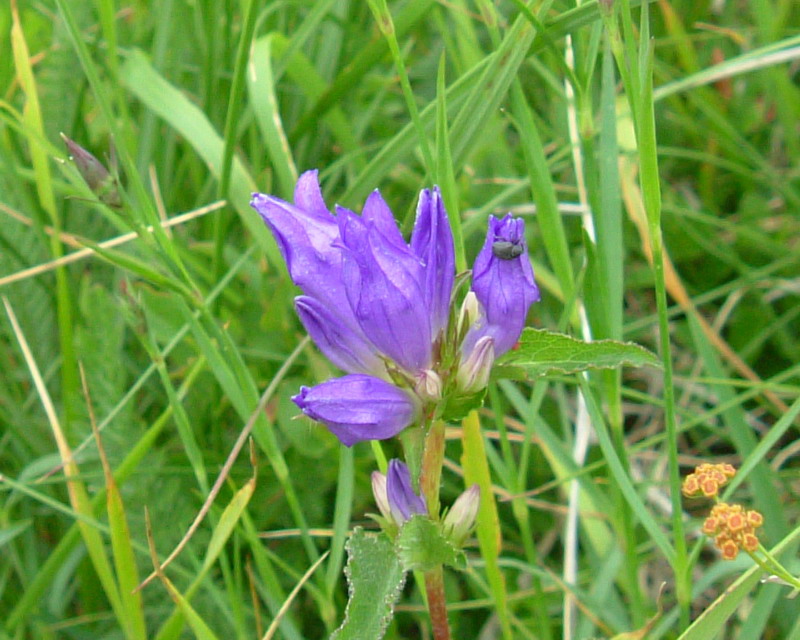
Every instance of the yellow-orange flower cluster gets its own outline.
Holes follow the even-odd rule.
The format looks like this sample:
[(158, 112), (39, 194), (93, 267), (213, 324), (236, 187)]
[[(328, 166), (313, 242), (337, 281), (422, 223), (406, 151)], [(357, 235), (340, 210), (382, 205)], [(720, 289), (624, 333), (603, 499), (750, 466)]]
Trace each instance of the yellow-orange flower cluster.
[(716, 497), (720, 488), (726, 484), (735, 475), (736, 471), (732, 465), (726, 463), (720, 464), (715, 464), (705, 463), (696, 467), (695, 471), (687, 476), (684, 480), (682, 486), (682, 492), (686, 497), (690, 497), (702, 495), (708, 498)]
[(758, 549), (760, 543), (754, 531), (763, 524), (763, 516), (756, 510), (746, 510), (740, 505), (720, 502), (713, 507), (711, 512), (704, 522), (702, 531), (707, 535), (714, 536), (715, 545), (720, 551), (724, 559), (731, 560), (736, 558), (741, 549), (752, 552)]

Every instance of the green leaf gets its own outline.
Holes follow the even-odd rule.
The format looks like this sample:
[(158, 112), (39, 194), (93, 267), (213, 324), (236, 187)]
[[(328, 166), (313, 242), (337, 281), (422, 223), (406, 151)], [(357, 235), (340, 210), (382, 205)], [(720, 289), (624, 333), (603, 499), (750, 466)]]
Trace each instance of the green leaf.
[(297, 169), (284, 130), (275, 90), (275, 84), (272, 67), (272, 35), (257, 39), (253, 44), (250, 59), (251, 71), (247, 76), (250, 101), (257, 124), (269, 156), (282, 193), (292, 194), (297, 178)]
[(112, 552), (124, 617), (121, 621), (127, 638), (144, 640), (148, 637), (146, 626), (141, 592), (136, 590), (139, 580), (132, 539), (122, 496), (103, 452), (102, 455), (107, 494), (107, 508), (111, 538)]
[(160, 579), (168, 591), (170, 596), (186, 619), (195, 636), (199, 640), (218, 640), (217, 637), (203, 619), (190, 604), (188, 599), (184, 597), (166, 576), (160, 575)]
[(399, 558), (405, 570), (428, 571), (443, 564), (462, 570), (467, 568), (466, 558), (463, 552), (452, 544), (442, 533), (439, 526), (427, 517), (416, 515), (403, 524), (395, 543)]
[(216, 561), (248, 504), (255, 490), (255, 478), (251, 478), (234, 496), (223, 512), (209, 542), (206, 556), (203, 563), (202, 572), (207, 572)]
[[(132, 49), (121, 71), (122, 79), (129, 91), (147, 107), (182, 135), (204, 161), (215, 176), (221, 175), (224, 142), (205, 114), (177, 88), (171, 84), (155, 69), (142, 51)], [(234, 156), (227, 198), (249, 231), (265, 251), (268, 258), (277, 267), (282, 266), (282, 260), (264, 224), (249, 206), (250, 194), (256, 190), (253, 180), (238, 157)]]
[(255, 478), (251, 478), (243, 487), (239, 489), (223, 511), (209, 541), (205, 557), (201, 568), (179, 599), (175, 598), (169, 584), (164, 584), (173, 596), (176, 608), (163, 624), (155, 636), (156, 640), (165, 640), (179, 637), (185, 621), (195, 628), (191, 618), (192, 612), (186, 608), (203, 582), (206, 576), (219, 557), (224, 547), (233, 532), (236, 525), (243, 516), (255, 489)]
[(2, 529), (0, 529), (0, 547), (3, 547), (20, 534), (30, 527), (32, 520), (23, 520), (12, 525), (6, 526)]
[(479, 409), (483, 404), (486, 393), (486, 388), (475, 393), (467, 395), (460, 395), (448, 394), (444, 399), (444, 405), (441, 411), (441, 419), (447, 422), (452, 422), (462, 420), (473, 410)]
[(349, 598), (343, 623), (331, 636), (331, 640), (378, 640), (383, 637), (385, 630), (392, 618), (395, 604), (399, 598), (405, 583), (405, 574), (392, 544), (385, 535), (365, 532), (362, 528), (357, 528), (347, 543), (348, 560), (345, 572), (349, 587)]
[(494, 373), (496, 377), (518, 378), (521, 374), (530, 378), (553, 373), (569, 374), (589, 369), (599, 369), (616, 368), (624, 365), (661, 367), (661, 363), (657, 356), (644, 348), (633, 343), (606, 340), (587, 342), (562, 334), (545, 330), (527, 328), (523, 331), (518, 347), (504, 355), (499, 361)]
[(502, 539), (499, 517), (492, 487), (492, 482), (484, 436), (477, 411), (472, 411), (462, 422), (462, 442), (463, 452), (461, 458), (465, 486), (479, 484), (481, 497), (476, 522), (476, 532), (490, 592), (494, 602), (494, 610), (499, 620), (504, 640), (512, 638), (512, 633), (505, 577), (499, 563)]

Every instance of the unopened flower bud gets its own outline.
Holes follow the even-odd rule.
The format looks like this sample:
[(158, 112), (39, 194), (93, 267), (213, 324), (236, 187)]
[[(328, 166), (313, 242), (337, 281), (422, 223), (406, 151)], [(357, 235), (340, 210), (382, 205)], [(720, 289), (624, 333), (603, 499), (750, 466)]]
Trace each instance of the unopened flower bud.
[(524, 229), (524, 221), (509, 214), (501, 219), (490, 216), (485, 243), (473, 266), (472, 289), (481, 305), (481, 319), (471, 327), (464, 344), (469, 347), (477, 342), (479, 338), (489, 335), (494, 338), (495, 355), (500, 356), (513, 347), (521, 335), (529, 308), (540, 296), (527, 250)]
[(465, 360), (460, 364), (457, 374), (458, 387), (464, 392), (469, 393), (476, 392), (486, 387), (495, 357), (494, 340), (491, 336), (484, 336), (478, 340)]
[(440, 400), (442, 396), (442, 382), (440, 377), (433, 369), (424, 369), (416, 376), (415, 389), (416, 392), (422, 399), (436, 402)]
[(469, 291), (465, 297), (460, 310), (458, 324), (460, 334), (461, 333), (465, 332), (478, 318), (480, 314), (480, 304), (477, 297), (473, 291)]
[(461, 546), (474, 526), (478, 511), (480, 502), (480, 490), (478, 484), (473, 484), (470, 488), (463, 492), (457, 499), (445, 517), (443, 523), (443, 528), (445, 533), (457, 546)]
[(383, 517), (388, 520), (392, 519), (387, 490), (387, 480), (386, 476), (378, 471), (374, 471), (371, 476), (371, 480), (373, 493), (376, 503)]
[(72, 159), (83, 179), (92, 192), (104, 203), (111, 207), (118, 208), (122, 204), (119, 193), (117, 180), (95, 156), (62, 133), (61, 136), (65, 143)]
[(401, 525), (413, 515), (418, 514), (427, 515), (427, 508), (423, 499), (414, 492), (408, 467), (402, 461), (394, 459), (389, 462), (386, 481), (387, 500), (392, 519), (397, 525)]

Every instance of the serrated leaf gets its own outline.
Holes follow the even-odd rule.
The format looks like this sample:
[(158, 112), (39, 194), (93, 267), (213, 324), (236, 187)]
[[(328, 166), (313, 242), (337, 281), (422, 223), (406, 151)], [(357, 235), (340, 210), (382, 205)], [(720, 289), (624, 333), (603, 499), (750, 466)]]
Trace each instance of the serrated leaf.
[(345, 570), (349, 588), (349, 597), (343, 624), (331, 635), (330, 640), (380, 640), (393, 616), (394, 606), (399, 598), (405, 583), (405, 575), (391, 541), (383, 534), (366, 533), (362, 528), (356, 528), (346, 545), (348, 560)]
[(522, 375), (531, 378), (552, 373), (568, 374), (590, 369), (600, 369), (615, 368), (622, 366), (647, 366), (660, 367), (661, 363), (656, 355), (644, 348), (634, 343), (605, 340), (587, 342), (562, 334), (545, 330), (526, 328), (521, 335), (518, 347), (504, 355), (499, 361), (494, 373), (495, 377), (518, 378)]
[(401, 528), (395, 544), (401, 564), (405, 570), (413, 570), (428, 571), (443, 564), (462, 570), (466, 568), (466, 559), (464, 553), (453, 545), (442, 533), (438, 525), (425, 516), (414, 515)]

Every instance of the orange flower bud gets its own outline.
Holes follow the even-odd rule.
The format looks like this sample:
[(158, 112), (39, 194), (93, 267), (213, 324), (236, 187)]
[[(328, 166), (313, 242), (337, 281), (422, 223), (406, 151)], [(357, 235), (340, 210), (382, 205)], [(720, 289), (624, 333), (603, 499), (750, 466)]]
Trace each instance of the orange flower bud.
[(690, 497), (697, 493), (699, 493), (700, 489), (699, 484), (697, 480), (697, 476), (695, 474), (691, 474), (684, 479), (682, 488), (682, 492), (686, 497)]
[(757, 537), (752, 533), (744, 533), (742, 541), (742, 548), (749, 552), (754, 552), (758, 549), (759, 545), (759, 541)]
[(729, 478), (734, 477), (736, 473), (736, 469), (732, 465), (728, 463), (724, 463), (719, 465), (722, 472), (724, 474)]
[(753, 510), (748, 510), (746, 513), (747, 523), (753, 528), (757, 528), (763, 525), (764, 520), (763, 516), (760, 512)]
[(734, 541), (729, 539), (730, 540), (725, 541), (722, 546), (719, 546), (723, 559), (728, 560), (734, 560), (738, 556), (739, 548)]
[(727, 526), (730, 531), (734, 533), (740, 531), (745, 528), (746, 523), (746, 519), (743, 513), (732, 513), (728, 518), (727, 522)]
[(706, 477), (701, 483), (701, 490), (705, 497), (711, 497), (715, 496), (718, 492), (719, 486), (715, 479), (711, 477)]
[(718, 519), (713, 515), (706, 518), (703, 525), (702, 531), (707, 535), (713, 535), (717, 532), (719, 524)]

